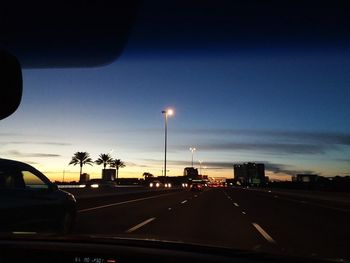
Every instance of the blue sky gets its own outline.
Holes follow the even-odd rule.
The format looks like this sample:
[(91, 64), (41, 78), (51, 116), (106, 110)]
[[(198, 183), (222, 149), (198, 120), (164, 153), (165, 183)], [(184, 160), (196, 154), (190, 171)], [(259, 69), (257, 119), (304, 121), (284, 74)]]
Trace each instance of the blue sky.
[[(141, 177), (142, 173), (147, 171), (159, 176), (162, 172), (164, 120), (160, 110), (170, 107), (175, 108), (175, 115), (169, 119), (169, 175), (181, 175), (183, 168), (190, 165), (191, 154), (188, 148), (193, 146), (198, 149), (194, 156), (196, 167), (199, 159), (203, 161), (204, 172), (210, 176), (232, 176), (232, 164), (236, 162), (257, 161), (266, 163), (267, 173), (271, 178), (289, 179), (290, 175), (300, 172), (313, 172), (328, 176), (350, 174), (350, 109), (349, 105), (350, 89), (350, 52), (347, 48), (324, 47), (316, 49), (288, 47), (284, 48), (248, 49), (211, 47), (185, 50), (168, 48), (156, 49), (139, 47), (139, 34), (145, 29), (137, 25), (121, 57), (112, 64), (96, 68), (42, 69), (24, 69), (24, 91), (22, 104), (15, 114), (0, 122), (0, 153), (2, 157), (28, 162), (43, 171), (53, 180), (59, 180), (64, 172), (69, 179), (77, 179), (79, 168), (68, 166), (72, 154), (77, 151), (88, 151), (94, 159), (101, 153), (111, 153), (114, 158), (119, 157), (127, 163), (127, 167), (122, 169), (121, 176)], [(100, 177), (101, 167), (96, 166), (84, 168), (93, 177)]]

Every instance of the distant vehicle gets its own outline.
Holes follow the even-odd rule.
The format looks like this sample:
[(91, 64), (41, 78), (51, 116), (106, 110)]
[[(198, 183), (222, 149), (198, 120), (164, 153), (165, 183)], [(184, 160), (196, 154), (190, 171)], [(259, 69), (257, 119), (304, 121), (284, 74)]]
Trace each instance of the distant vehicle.
[(12, 160), (0, 159), (0, 231), (29, 231), (42, 232), (46, 231), (51, 232), (68, 233), (73, 226), (76, 215), (76, 201), (73, 195), (67, 192), (61, 190), (44, 175), (39, 171), (27, 164)]
[(163, 187), (167, 188), (171, 188), (173, 186), (172, 183), (166, 182), (167, 183), (163, 183), (159, 181), (152, 181), (154, 182), (150, 182), (149, 185), (150, 188), (163, 188)]
[(170, 183), (166, 183), (165, 182), (164, 187), (169, 188), (173, 187), (172, 186), (172, 184)]
[(201, 191), (203, 187), (202, 185), (197, 183), (193, 183), (190, 188), (191, 191)]
[(117, 185), (115, 181), (108, 181), (101, 179), (91, 179), (86, 183), (86, 187), (89, 188), (113, 188), (117, 187)]
[(149, 187), (152, 188), (157, 188), (165, 186), (159, 181), (153, 181), (149, 183)]

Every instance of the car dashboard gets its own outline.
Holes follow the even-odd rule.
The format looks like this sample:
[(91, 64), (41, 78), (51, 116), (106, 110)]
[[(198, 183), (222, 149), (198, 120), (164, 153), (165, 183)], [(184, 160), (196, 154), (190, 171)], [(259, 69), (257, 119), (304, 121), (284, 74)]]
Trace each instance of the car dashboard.
[(144, 261), (149, 262), (243, 262), (247, 263), (260, 262), (330, 262), (317, 259), (317, 260), (292, 257), (278, 256), (261, 253), (228, 249), (219, 247), (208, 247), (199, 245), (169, 242), (154, 240), (118, 239), (113, 240), (93, 242), (89, 240), (67, 240), (63, 238), (53, 239), (0, 239), (0, 262), (23, 262), (82, 263), (115, 263), (138, 262)]

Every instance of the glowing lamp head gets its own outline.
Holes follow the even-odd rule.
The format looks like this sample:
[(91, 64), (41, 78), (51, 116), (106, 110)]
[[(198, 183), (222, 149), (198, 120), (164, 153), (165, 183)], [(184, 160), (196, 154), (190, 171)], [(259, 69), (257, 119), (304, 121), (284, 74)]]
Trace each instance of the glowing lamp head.
[(165, 109), (167, 110), (164, 110), (161, 112), (167, 116), (171, 116), (174, 115), (174, 110), (172, 109)]
[(167, 111), (167, 115), (172, 116), (174, 114), (174, 110), (172, 109), (167, 109), (166, 113)]

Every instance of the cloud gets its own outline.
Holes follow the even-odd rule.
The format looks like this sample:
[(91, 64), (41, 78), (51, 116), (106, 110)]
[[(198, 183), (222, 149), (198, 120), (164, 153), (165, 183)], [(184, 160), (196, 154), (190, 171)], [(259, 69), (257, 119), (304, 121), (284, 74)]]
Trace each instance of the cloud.
[(147, 165), (143, 165), (142, 163), (142, 165), (131, 162), (127, 162), (125, 163), (127, 167), (139, 167), (146, 168), (150, 166)]
[(19, 136), (20, 134), (19, 133), (9, 132), (2, 132), (1, 134), (0, 132), (0, 137), (5, 136), (3, 137), (10, 136)]
[(157, 159), (150, 159), (144, 158), (146, 159), (141, 159), (144, 161), (157, 164), (159, 163), (163, 163), (164, 161), (165, 160)]
[(62, 156), (57, 154), (41, 153), (23, 153), (16, 150), (12, 150), (5, 152), (5, 155), (8, 155), (18, 157), (40, 157), (38, 158), (45, 157), (60, 157)]
[(253, 137), (264, 139), (269, 138), (275, 140), (290, 141), (301, 142), (299, 141), (307, 142), (310, 144), (329, 144), (350, 145), (350, 134), (329, 132), (316, 132), (294, 131), (289, 131), (259, 130), (255, 130), (233, 129), (174, 129), (176, 130), (173, 132), (200, 135), (215, 135), (219, 136), (226, 135), (238, 136)]
[[(201, 144), (199, 148), (203, 151), (251, 151), (272, 154), (324, 154), (328, 150), (332, 148), (335, 149), (335, 146), (330, 146), (307, 144), (283, 143), (242, 143), (229, 142), (225, 143), (217, 143)], [(179, 149), (183, 149), (187, 146), (170, 146)]]
[[(175, 133), (185, 133), (191, 136), (195, 136), (194, 142), (202, 151), (241, 151), (259, 153), (263, 154), (278, 155), (304, 154), (308, 155), (323, 154), (332, 150), (337, 150), (341, 151), (350, 146), (350, 134), (329, 132), (331, 133), (321, 132), (287, 131), (261, 130), (220, 129), (175, 129)], [(168, 148), (180, 150), (186, 149), (189, 145), (172, 145)]]
[[(253, 160), (249, 160), (250, 162), (263, 163), (265, 164), (265, 169), (267, 172), (271, 172), (275, 174), (284, 175), (295, 175), (299, 173), (316, 173), (315, 171), (309, 170), (299, 170), (294, 167), (290, 165), (282, 164), (278, 163), (274, 163), (267, 161)], [(234, 162), (205, 162), (202, 167), (206, 167), (205, 170), (224, 170), (229, 169), (233, 170), (233, 166)], [(177, 160), (173, 161), (169, 160), (168, 163), (171, 165), (175, 165), (188, 166), (188, 161)], [(150, 159), (145, 159), (145, 161), (148, 161), (156, 163), (161, 163), (164, 161), (160, 160)]]
[(299, 173), (303, 173), (307, 174), (312, 173), (310, 174), (314, 174), (317, 172), (310, 170), (303, 170), (293, 169), (293, 167), (289, 165), (272, 163), (268, 162), (262, 162), (265, 163), (265, 168), (266, 170), (274, 173), (277, 174), (295, 175)]
[(37, 165), (40, 163), (31, 161), (26, 161), (25, 163), (32, 165)]
[(335, 161), (341, 162), (345, 162), (350, 164), (350, 159), (332, 159)]
[(6, 142), (2, 144), (6, 144), (23, 145), (29, 144), (36, 145), (44, 145), (61, 146), (68, 146), (72, 145), (70, 143), (56, 142), (42, 142), (26, 141), (14, 141), (10, 142)]

